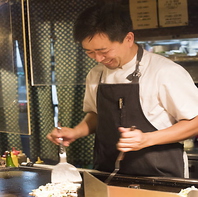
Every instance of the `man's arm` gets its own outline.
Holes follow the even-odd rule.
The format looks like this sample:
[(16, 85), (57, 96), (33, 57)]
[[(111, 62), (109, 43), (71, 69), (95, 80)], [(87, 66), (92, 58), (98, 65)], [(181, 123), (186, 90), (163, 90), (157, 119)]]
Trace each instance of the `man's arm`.
[(90, 113), (87, 113), (83, 120), (76, 126), (75, 125), (74, 129), (77, 135), (77, 138), (83, 137), (88, 135), (94, 133), (97, 125), (97, 114), (93, 112), (88, 112)]
[(198, 116), (196, 116), (196, 117), (190, 120), (182, 120), (170, 127), (162, 130), (156, 131), (152, 136), (148, 136), (148, 140), (150, 141), (151, 145), (160, 144), (165, 144), (172, 143), (176, 142), (181, 141), (194, 136), (198, 134)]
[(173, 143), (181, 141), (194, 136), (198, 134), (198, 116), (196, 116), (196, 117), (190, 120), (182, 120), (172, 126), (165, 129), (152, 132), (143, 133), (143, 132), (137, 129), (133, 130), (135, 131), (130, 131), (130, 129), (128, 128), (118, 128), (121, 133), (121, 137), (117, 145), (118, 149), (123, 152), (140, 150), (140, 149), (151, 146), (156, 145)]

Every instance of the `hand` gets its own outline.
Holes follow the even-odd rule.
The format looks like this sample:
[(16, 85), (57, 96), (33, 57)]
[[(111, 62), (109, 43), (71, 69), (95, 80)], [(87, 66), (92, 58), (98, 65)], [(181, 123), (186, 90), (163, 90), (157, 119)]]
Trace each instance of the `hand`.
[(136, 151), (146, 147), (146, 134), (142, 132), (142, 131), (138, 129), (133, 129), (135, 130), (131, 131), (131, 128), (126, 128), (120, 127), (118, 128), (121, 133), (121, 136), (117, 144), (118, 151), (119, 150), (123, 152), (134, 151)]
[(63, 145), (65, 146), (69, 146), (70, 144), (71, 143), (76, 140), (75, 136), (75, 132), (74, 129), (73, 129), (66, 127), (57, 127), (59, 128), (55, 128), (46, 136), (47, 138), (48, 139), (57, 145), (61, 144), (60, 143), (60, 139), (58, 138), (63, 138)]

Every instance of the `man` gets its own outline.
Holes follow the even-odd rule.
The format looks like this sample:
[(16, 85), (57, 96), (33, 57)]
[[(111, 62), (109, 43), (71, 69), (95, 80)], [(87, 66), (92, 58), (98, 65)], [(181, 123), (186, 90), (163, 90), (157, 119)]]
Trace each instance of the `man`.
[[(198, 91), (190, 76), (182, 67), (168, 59), (159, 55), (147, 52), (134, 42), (134, 35), (132, 31), (132, 24), (129, 13), (114, 5), (114, 6), (93, 7), (89, 8), (79, 15), (74, 26), (74, 39), (81, 44), (87, 55), (100, 63), (89, 72), (86, 81), (86, 90), (84, 100), (84, 111), (87, 112), (86, 116), (76, 127), (72, 128), (62, 127), (59, 131), (55, 128), (52, 132), (48, 134), (47, 138), (58, 145), (59, 137), (63, 137), (65, 147), (77, 139), (95, 132), (94, 163), (94, 167), (98, 170), (112, 172), (119, 152), (122, 151), (126, 153), (124, 158), (121, 162), (121, 167), (119, 173), (134, 175), (153, 176), (184, 177), (185, 171), (184, 172), (183, 146), (180, 141), (198, 134)], [(132, 125), (134, 129), (131, 131)]]

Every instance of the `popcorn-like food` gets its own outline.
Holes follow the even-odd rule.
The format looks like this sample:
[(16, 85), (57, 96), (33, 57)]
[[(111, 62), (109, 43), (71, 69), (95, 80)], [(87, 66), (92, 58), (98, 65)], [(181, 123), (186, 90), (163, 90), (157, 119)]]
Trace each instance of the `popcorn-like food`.
[(189, 192), (192, 190), (198, 190), (198, 189), (193, 186), (189, 187), (185, 189), (183, 189), (179, 192), (179, 196), (183, 197), (187, 197)]
[(77, 190), (80, 186), (80, 184), (76, 184), (69, 182), (64, 182), (62, 183), (49, 183), (43, 186), (43, 185), (36, 189), (32, 190), (33, 191), (29, 194), (32, 196), (39, 197), (78, 197)]

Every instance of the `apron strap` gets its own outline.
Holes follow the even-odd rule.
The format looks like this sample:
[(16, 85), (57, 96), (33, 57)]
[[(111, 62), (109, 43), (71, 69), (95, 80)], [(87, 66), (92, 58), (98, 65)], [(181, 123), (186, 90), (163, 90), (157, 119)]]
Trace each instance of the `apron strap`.
[(139, 64), (142, 58), (143, 54), (143, 48), (138, 44), (137, 43), (138, 47), (137, 56), (136, 62), (136, 66), (135, 71), (131, 74), (127, 76), (127, 79), (133, 83), (139, 83), (139, 78), (141, 75), (141, 74), (139, 70)]

